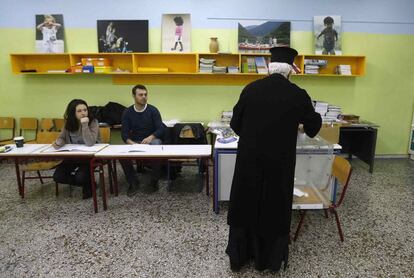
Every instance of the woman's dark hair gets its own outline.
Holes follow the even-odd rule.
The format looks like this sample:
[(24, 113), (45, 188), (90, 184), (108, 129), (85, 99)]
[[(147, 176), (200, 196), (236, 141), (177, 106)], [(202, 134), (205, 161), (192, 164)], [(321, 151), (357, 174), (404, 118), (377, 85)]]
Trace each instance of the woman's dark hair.
[(174, 19), (173, 19), (177, 26), (182, 26), (183, 24), (183, 18), (180, 16), (176, 16), (178, 17), (174, 17)]
[(64, 115), (65, 123), (65, 129), (72, 132), (77, 131), (79, 128), (79, 121), (76, 117), (76, 107), (80, 104), (82, 104), (86, 106), (88, 111), (89, 124), (89, 126), (94, 119), (94, 116), (90, 111), (89, 107), (85, 101), (81, 99), (72, 99), (74, 100), (70, 101), (67, 107)]

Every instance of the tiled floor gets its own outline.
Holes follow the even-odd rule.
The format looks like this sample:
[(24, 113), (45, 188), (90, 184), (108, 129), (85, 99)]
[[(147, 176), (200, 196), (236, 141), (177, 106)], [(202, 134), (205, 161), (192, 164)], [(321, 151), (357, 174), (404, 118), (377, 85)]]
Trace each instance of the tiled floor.
[[(153, 194), (140, 193), (132, 199), (127, 197), (123, 187), (120, 196), (109, 198), (109, 211), (93, 214), (91, 200), (81, 200), (78, 188), (72, 198), (68, 197), (68, 187), (62, 184), (59, 198), (54, 197), (54, 185), (50, 182), (42, 187), (35, 181), (29, 181), (26, 201), (21, 201), (17, 193), (14, 168), (12, 164), (0, 164), (0, 277), (7, 277), (153, 277), (317, 277), (414, 277), (414, 161), (403, 159), (397, 160), (376, 160), (374, 175), (369, 174), (365, 165), (357, 160), (353, 160), (354, 171), (350, 187), (343, 205), (339, 211), (345, 235), (345, 242), (340, 243), (333, 217), (326, 220), (321, 212), (309, 213), (298, 241), (293, 243), (290, 248), (289, 268), (279, 273), (260, 273), (250, 268), (244, 268), (241, 273), (231, 273), (228, 260), (224, 251), (227, 243), (226, 204), (222, 205), (221, 214), (215, 215), (211, 209), (211, 201), (205, 194), (197, 192), (195, 172), (185, 171), (185, 179), (178, 180), (172, 192), (167, 192), (165, 182), (161, 183), (161, 189)], [(298, 220), (296, 211), (291, 225), (295, 228)]]

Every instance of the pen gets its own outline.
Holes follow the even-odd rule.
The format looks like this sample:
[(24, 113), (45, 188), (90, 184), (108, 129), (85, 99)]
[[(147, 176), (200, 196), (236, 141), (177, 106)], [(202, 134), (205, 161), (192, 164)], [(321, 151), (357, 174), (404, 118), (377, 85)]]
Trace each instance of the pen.
[(163, 147), (162, 145), (162, 149), (163, 151)]

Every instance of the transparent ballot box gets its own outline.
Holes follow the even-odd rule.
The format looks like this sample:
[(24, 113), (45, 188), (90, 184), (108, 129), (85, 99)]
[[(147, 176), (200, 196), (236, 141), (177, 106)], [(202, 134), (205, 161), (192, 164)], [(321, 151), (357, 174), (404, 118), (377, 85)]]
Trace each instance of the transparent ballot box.
[(329, 143), (320, 137), (310, 138), (303, 134), (298, 134), (297, 148), (294, 189), (293, 206), (294, 209), (320, 209), (327, 208), (332, 202), (335, 195), (335, 183), (331, 176), (332, 166), (334, 159), (334, 145)]

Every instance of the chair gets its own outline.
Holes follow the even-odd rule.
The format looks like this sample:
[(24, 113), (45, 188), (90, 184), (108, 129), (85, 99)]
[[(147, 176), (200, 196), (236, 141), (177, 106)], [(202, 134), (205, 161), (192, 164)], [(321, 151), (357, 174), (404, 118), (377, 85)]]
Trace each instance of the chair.
[[(58, 166), (62, 161), (40, 161), (38, 162), (34, 162), (28, 163), (22, 167), (22, 199), (24, 196), (25, 180), (30, 179), (39, 179), (42, 185), (44, 184), (43, 179), (48, 178), (54, 178), (51, 176), (42, 176), (40, 171), (47, 171), (52, 170)], [(37, 138), (36, 143), (41, 144), (50, 144), (56, 140), (60, 133), (61, 132), (53, 132), (43, 131), (37, 133)], [(26, 173), (30, 172), (36, 172), (38, 176), (26, 176)], [(55, 183), (56, 196), (58, 196), (58, 185), (59, 184)]]
[(49, 131), (49, 132), (54, 130), (54, 120), (51, 118), (42, 118), (40, 122), (40, 131)]
[(62, 118), (54, 118), (53, 121), (54, 130), (57, 131), (62, 131), (64, 127), (65, 124), (65, 120)]
[[(206, 133), (202, 124), (200, 123), (178, 123), (173, 126), (172, 132), (172, 144), (187, 144), (194, 145), (203, 144), (207, 144), (207, 140)], [(189, 165), (198, 166), (200, 174), (205, 172), (204, 166), (199, 159), (169, 159), (167, 167), (168, 177), (168, 190), (170, 190), (171, 182), (171, 165), (175, 165), (175, 171), (177, 171), (181, 166), (185, 165)], [(207, 184), (206, 189), (208, 195), (209, 189)], [(200, 191), (203, 190), (201, 186)]]
[[(37, 118), (20, 118), (19, 123), (20, 128), (19, 131), (19, 136), (23, 136), (25, 139), (25, 143), (32, 143), (36, 142), (37, 136), (38, 122)], [(34, 133), (34, 137), (31, 139), (27, 139), (27, 131), (32, 132)]]
[(15, 121), (13, 117), (0, 117), (0, 129), (1, 135), (6, 134), (7, 134), (6, 138), (0, 139), (0, 144), (13, 144), (14, 142), (13, 140), (15, 132)]
[[(343, 243), (344, 238), (338, 214), (336, 210), (342, 203), (346, 193), (351, 175), (352, 169), (350, 163), (345, 159), (339, 156), (335, 156), (334, 161), (332, 166), (332, 170), (331, 177), (335, 178), (337, 184), (342, 187), (342, 188), (338, 202), (331, 202), (330, 204), (324, 205), (324, 209), (325, 217), (328, 218), (328, 209), (335, 217), (337, 226), (340, 239)], [(294, 236), (294, 241), (296, 241), (304, 219), (306, 214), (306, 210), (301, 210), (299, 223)], [(317, 194), (309, 194), (309, 197), (303, 197), (301, 198), (314, 199), (318, 198)]]

